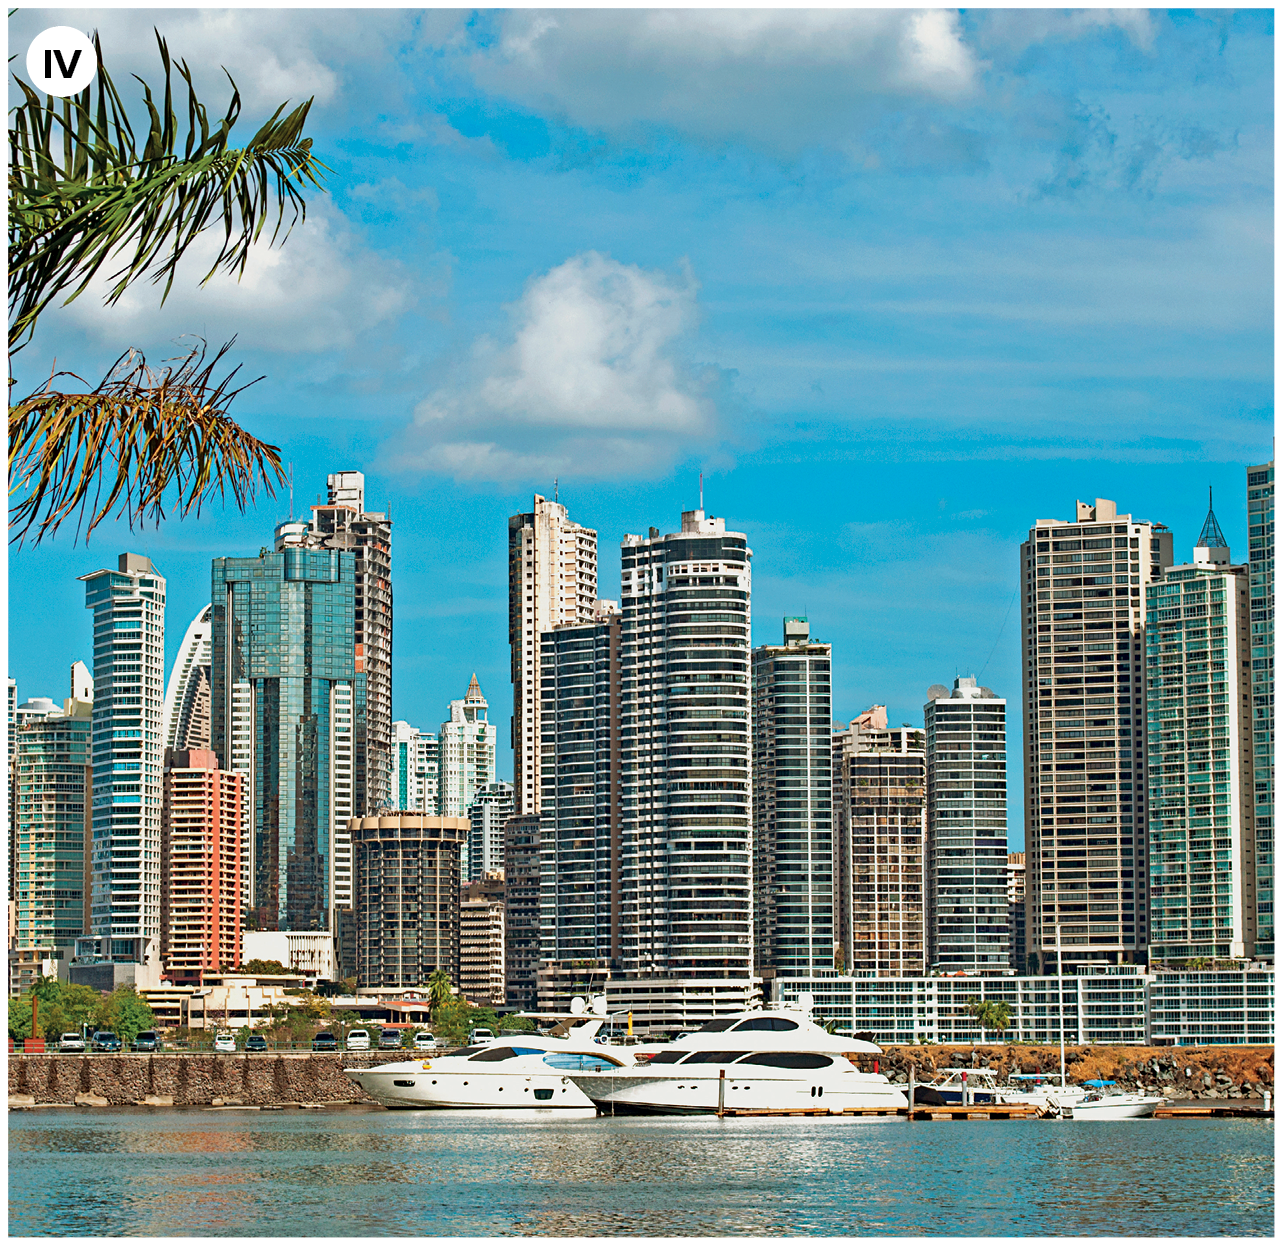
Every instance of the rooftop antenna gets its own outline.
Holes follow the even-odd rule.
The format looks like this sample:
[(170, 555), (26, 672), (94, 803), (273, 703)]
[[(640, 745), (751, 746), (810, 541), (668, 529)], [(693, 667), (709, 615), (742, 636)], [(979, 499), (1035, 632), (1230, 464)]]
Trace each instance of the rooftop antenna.
[(289, 482), (290, 504), (290, 513), (289, 518), (292, 523), (294, 516), (294, 491), (293, 484), (292, 461), (289, 466)]
[(699, 475), (699, 508), (702, 512), (704, 508), (704, 497), (703, 474), (702, 469)]
[(559, 504), (559, 478), (554, 478), (554, 502)]

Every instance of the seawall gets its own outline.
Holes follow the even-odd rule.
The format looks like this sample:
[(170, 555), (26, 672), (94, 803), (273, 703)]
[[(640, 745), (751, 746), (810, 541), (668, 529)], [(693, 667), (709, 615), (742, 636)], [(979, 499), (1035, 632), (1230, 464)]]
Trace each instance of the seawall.
[(87, 1106), (117, 1106), (151, 1103), (157, 1106), (189, 1106), (371, 1103), (361, 1089), (343, 1074), (344, 1067), (368, 1067), (419, 1053), (357, 1052), (349, 1053), (176, 1054), (134, 1055), (13, 1054), (9, 1056), (9, 1106), (77, 1103)]

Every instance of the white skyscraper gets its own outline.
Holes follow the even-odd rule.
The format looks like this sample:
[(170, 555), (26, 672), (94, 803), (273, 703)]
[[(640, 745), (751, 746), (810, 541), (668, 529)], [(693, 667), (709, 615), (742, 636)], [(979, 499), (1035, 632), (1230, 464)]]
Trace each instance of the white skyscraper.
[(212, 606), (205, 606), (190, 623), (174, 662), (165, 696), (163, 727), (163, 739), (166, 748), (183, 750), (195, 748), (207, 750), (210, 746), (210, 675), (212, 631)]
[(514, 515), (508, 520), (510, 599), (509, 631), (513, 690), (512, 746), (514, 755), (515, 812), (519, 815), (540, 812), (540, 634), (567, 624), (592, 623), (597, 595), (597, 532), (570, 521), (566, 507), (535, 494), (532, 512)]
[(86, 605), (94, 615), (93, 779), (91, 932), (97, 954), (112, 961), (155, 962), (159, 952), (161, 821), (163, 771), (164, 649), (165, 582), (147, 557), (123, 552), (116, 571), (101, 570), (79, 578), (86, 584)]
[(436, 814), (438, 805), (438, 740), (434, 733), (423, 731), (405, 721), (393, 722), (391, 808), (400, 811), (411, 811)]
[(1150, 959), (1154, 960), (1251, 957), (1257, 944), (1258, 908), (1254, 815), (1248, 567), (1230, 564), (1230, 547), (1210, 509), (1191, 563), (1167, 568), (1160, 580), (1146, 587), (1146, 650), (1149, 780)]
[(502, 874), (505, 867), (504, 826), (512, 815), (514, 792), (512, 784), (502, 781), (494, 781), (483, 786), (476, 793), (469, 807), (470, 830), (461, 867), (461, 878), (464, 883), (480, 880), (487, 874)]
[(495, 780), (497, 728), (488, 722), (488, 705), (474, 672), (464, 699), (450, 702), (450, 718), (441, 724), (439, 737), (438, 802), (441, 816), (465, 818), (476, 791)]
[(1028, 952), (1039, 956), (1044, 973), (1055, 964), (1057, 927), (1061, 928), (1065, 965), (1143, 963), (1147, 942), (1146, 779), (1143, 612), (1146, 586), (1172, 562), (1172, 536), (1165, 526), (1118, 513), (1114, 502), (1097, 498), (1094, 505), (1077, 502), (1075, 521), (1038, 520), (1021, 546)]

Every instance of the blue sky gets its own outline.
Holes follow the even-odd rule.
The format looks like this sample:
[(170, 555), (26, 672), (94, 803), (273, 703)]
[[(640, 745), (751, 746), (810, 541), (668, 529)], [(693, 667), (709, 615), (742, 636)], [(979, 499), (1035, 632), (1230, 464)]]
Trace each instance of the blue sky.
[[(1272, 14), (1073, 11), (323, 11), (263, 10), (22, 10), (9, 22), (12, 51), (50, 24), (99, 29), (114, 78), (158, 76), (152, 24), (193, 64), (203, 99), (222, 104), (221, 63), (243, 90), (245, 136), (281, 102), (315, 96), (311, 130), (332, 175), (285, 248), (256, 253), (241, 284), (220, 278), (200, 289), (197, 255), (164, 306), (146, 285), (109, 310), (90, 294), (49, 316), (14, 364), (20, 386), (34, 387), (52, 360), (94, 379), (128, 345), (164, 359), (183, 334), (230, 339), (248, 374), (267, 378), (239, 398), (233, 413), (292, 462), (299, 505), (312, 501), (330, 470), (363, 469), (370, 501), (395, 519), (395, 715), (433, 728), (476, 669), (507, 743), (506, 518), (558, 479), (573, 517), (600, 530), (602, 596), (618, 595), (617, 543), (623, 533), (673, 529), (705, 470), (707, 507), (751, 538), (756, 643), (778, 640), (781, 615), (804, 612), (835, 649), (835, 714), (847, 718), (880, 701), (894, 721), (920, 722), (926, 687), (972, 671), (1012, 702), (1010, 838), (1021, 846), (1017, 544), (1034, 519), (1072, 516), (1075, 499), (1101, 496), (1174, 529), (1178, 554), (1196, 538), (1209, 484), (1236, 553), (1246, 553), (1244, 464), (1270, 458), (1272, 431)], [(22, 696), (63, 695), (67, 666), (92, 648), (79, 576), (131, 549), (150, 554), (169, 582), (168, 652), (207, 598), (211, 557), (257, 551), (289, 507), (281, 497), (246, 515), (221, 511), (138, 533), (104, 524), (87, 549), (66, 538), (10, 555), (10, 667)]]

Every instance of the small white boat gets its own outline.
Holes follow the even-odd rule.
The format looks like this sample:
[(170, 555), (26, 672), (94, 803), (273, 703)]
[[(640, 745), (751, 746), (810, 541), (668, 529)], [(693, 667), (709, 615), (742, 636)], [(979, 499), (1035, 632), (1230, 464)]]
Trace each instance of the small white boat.
[(1071, 1106), (1082, 1101), (1090, 1092), (1086, 1087), (1057, 1084), (1054, 1074), (1039, 1073), (1035, 1074), (1010, 1074), (1008, 1086), (999, 1087), (999, 1099), (1002, 1103), (1027, 1104), (1039, 1107), (1049, 1107), (1068, 1117)]
[(673, 1043), (638, 1048), (636, 1066), (570, 1073), (571, 1078), (603, 1114), (710, 1114), (722, 1111), (827, 1111), (834, 1114), (849, 1109), (895, 1109), (907, 1107), (907, 1097), (882, 1074), (862, 1072), (852, 1060), (860, 1054), (880, 1054), (882, 1049), (871, 1043), (828, 1033), (800, 1009), (751, 1010), (711, 1021), (700, 1030)]
[(605, 1047), (594, 1040), (605, 1020), (593, 1017), (546, 1035), (507, 1035), (442, 1056), (431, 1056), (363, 1069), (344, 1069), (345, 1074), (381, 1105), (391, 1108), (450, 1109), (593, 1110), (593, 1105), (569, 1076), (573, 1072), (619, 1068), (633, 1063), (631, 1051)]
[(1166, 1102), (1165, 1097), (1124, 1092), (1106, 1093), (1106, 1088), (1116, 1083), (1095, 1080), (1084, 1083), (1089, 1091), (1082, 1100), (1071, 1105), (1069, 1114), (1073, 1120), (1115, 1120), (1152, 1117), (1159, 1106)]

